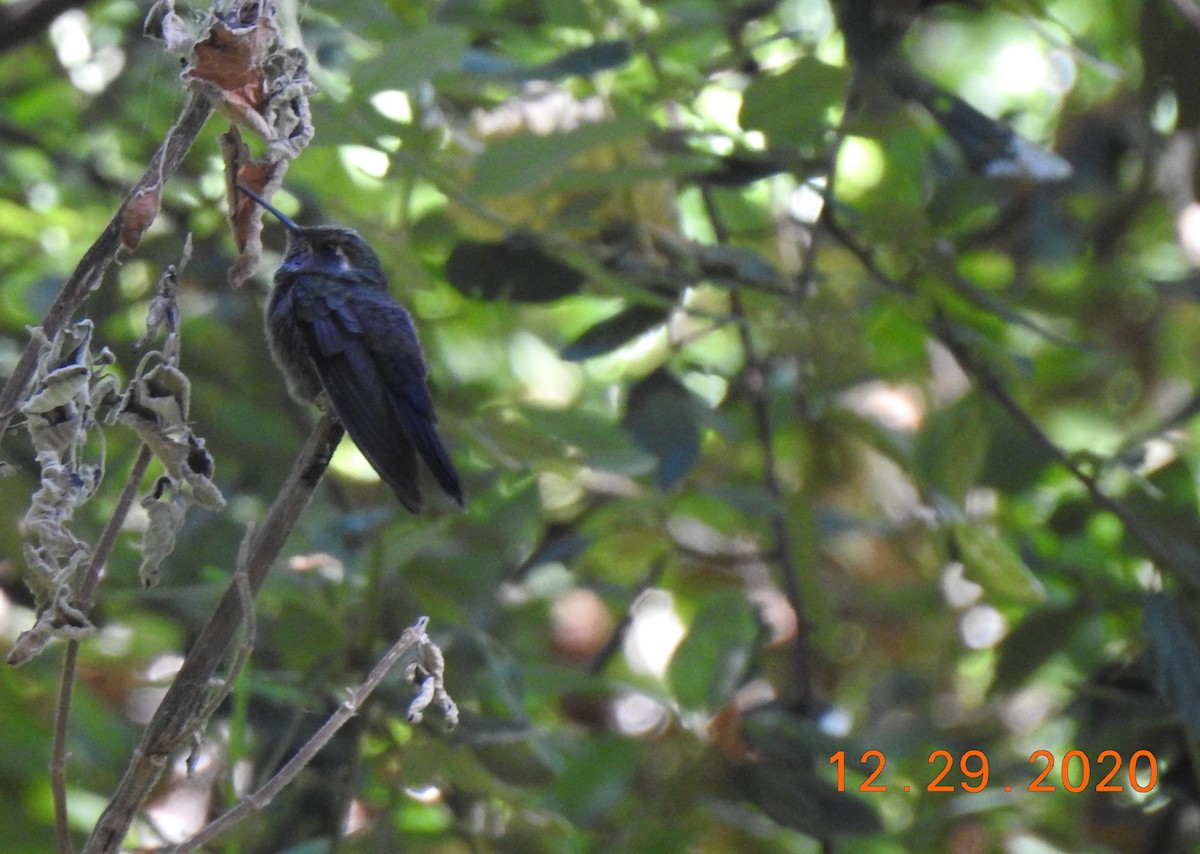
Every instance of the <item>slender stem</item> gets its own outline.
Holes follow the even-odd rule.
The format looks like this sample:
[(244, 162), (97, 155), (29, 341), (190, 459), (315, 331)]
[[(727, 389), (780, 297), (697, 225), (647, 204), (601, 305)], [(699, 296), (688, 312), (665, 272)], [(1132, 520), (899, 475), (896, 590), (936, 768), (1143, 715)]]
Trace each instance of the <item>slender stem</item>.
[[(77, 639), (69, 639), (67, 645), (62, 670), (59, 694), (55, 715), (50, 774), (55, 813), (56, 840), (60, 854), (73, 854), (73, 847), (70, 835), (66, 795), (67, 742), (71, 704), (80, 644)], [(100, 572), (108, 558), (152, 457), (149, 447), (143, 444), (134, 462), (119, 498), (94, 550), (87, 573), (79, 589), (76, 604), (85, 613), (90, 609), (91, 599), (99, 580)]]
[(79, 587), (76, 605), (85, 613), (90, 609), (93, 596), (98, 585), (102, 569), (110, 554), (153, 456), (152, 452), (148, 445), (142, 444), (113, 511), (99, 539), (86, 575)]
[(1157, 563), (1177, 567), (1177, 577), (1195, 589), (1200, 590), (1200, 578), (1188, 557), (1181, 553), (1165, 540), (1142, 518), (1118, 499), (1105, 492), (1095, 476), (1083, 470), (1068, 453), (1058, 446), (1042, 429), (1031, 415), (1013, 398), (1000, 379), (978, 361), (962, 341), (950, 330), (944, 328), (936, 330), (940, 340), (953, 354), (963, 368), (975, 378), (981, 388), (1009, 414), (1034, 442), (1047, 452), (1083, 486), (1095, 504), (1117, 517), (1128, 532), (1138, 539)]
[[(160, 186), (175, 172), (214, 109), (203, 95), (191, 95), (178, 119), (152, 158), (141, 178), (135, 183), (111, 220), (82, 258), (71, 276), (65, 283), (42, 321), (41, 330), (47, 340), (51, 340), (76, 312), (91, 293), (98, 288), (106, 271), (121, 249), (121, 234), (127, 205), (135, 196), (153, 187)], [(40, 352), (37, 340), (30, 340), (0, 393), (0, 437), (5, 433), (35, 373)]]
[(67, 737), (72, 695), (80, 645), (78, 640), (72, 639), (67, 642), (62, 671), (59, 694), (55, 714), (51, 760), (49, 766), (55, 815), (55, 825), (57, 846), (60, 854), (73, 854), (74, 850), (70, 834), (69, 819), (66, 791)]
[(427, 642), (425, 634), (427, 618), (421, 617), (416, 625), (405, 630), (400, 638), (375, 665), (367, 677), (325, 722), (318, 730), (288, 761), (276, 774), (261, 787), (241, 800), (237, 805), (210, 823), (174, 849), (174, 854), (186, 854), (193, 851), (250, 815), (263, 809), (270, 804), (274, 797), (294, 779), (332, 739), (337, 732), (356, 714), (366, 700), (391, 669), (405, 656), (420, 657), (422, 645)]
[[(766, 387), (766, 369), (751, 335), (744, 305), (739, 292), (732, 289), (729, 293), (731, 313), (734, 317), (745, 361), (745, 374), (757, 436), (763, 459), (763, 485), (775, 504), (770, 520), (773, 543), (772, 553), (777, 561), (785, 594), (797, 618), (797, 635), (792, 659), (794, 683), (791, 705), (801, 715), (810, 715), (813, 708), (813, 656), (808, 611), (799, 581), (799, 567), (791, 534), (782, 504), (782, 491), (779, 482)], [(729, 243), (729, 235), (709, 187), (701, 187), (702, 199), (717, 242), (722, 245)]]
[(321, 478), (344, 431), (333, 415), (325, 415), (314, 429), (265, 518), (245, 549), (245, 580), (232, 580), (189, 652), (179, 672), (147, 728), (123, 778), (83, 849), (83, 854), (110, 854), (118, 850), (135, 816), (159, 778), (173, 751), (203, 723), (199, 716), (208, 705), (212, 679), (238, 633), (238, 627), (246, 622), (241, 585), (247, 585), (251, 596), (257, 593)]

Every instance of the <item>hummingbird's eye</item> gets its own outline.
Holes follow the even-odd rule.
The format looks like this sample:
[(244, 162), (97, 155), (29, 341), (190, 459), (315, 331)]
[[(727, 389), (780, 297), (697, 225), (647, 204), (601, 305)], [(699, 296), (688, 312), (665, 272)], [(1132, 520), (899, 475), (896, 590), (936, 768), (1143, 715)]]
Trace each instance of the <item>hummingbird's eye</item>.
[(346, 258), (343, 248), (339, 243), (333, 242), (325, 242), (317, 245), (317, 249), (320, 254), (343, 260)]

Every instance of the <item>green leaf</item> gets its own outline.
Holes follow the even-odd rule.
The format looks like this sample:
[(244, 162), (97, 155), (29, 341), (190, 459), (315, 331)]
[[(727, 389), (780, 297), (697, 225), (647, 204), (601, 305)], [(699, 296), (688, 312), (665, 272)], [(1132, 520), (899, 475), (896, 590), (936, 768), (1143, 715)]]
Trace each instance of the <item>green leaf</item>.
[(537, 742), (545, 737), (540, 734), (526, 732), (521, 737), (486, 741), (482, 740), (472, 746), (472, 750), (479, 761), (491, 774), (508, 785), (526, 787), (541, 787), (551, 784), (560, 770), (557, 763), (547, 760), (548, 751)]
[(844, 102), (849, 76), (847, 69), (828, 65), (812, 57), (804, 57), (781, 74), (756, 78), (745, 91), (739, 119), (743, 128), (764, 131), (772, 145), (811, 149), (820, 145), (831, 128), (831, 109)]
[(642, 135), (648, 126), (644, 119), (632, 117), (587, 124), (568, 132), (539, 135), (525, 133), (501, 139), (488, 147), (476, 161), (471, 186), (473, 192), (483, 195), (505, 195), (515, 193), (530, 193), (544, 186), (566, 170), (577, 157), (598, 146), (608, 145)]
[(631, 740), (610, 735), (594, 734), (583, 742), (580, 752), (571, 758), (564, 772), (559, 777), (555, 792), (562, 811), (573, 820), (586, 823), (610, 814), (627, 796), (632, 784), (631, 778), (638, 763), (641, 752), (637, 743)]
[(575, 76), (587, 76), (624, 65), (632, 58), (632, 46), (625, 40), (597, 42), (587, 46), (567, 51), (550, 61), (535, 65), (526, 65), (496, 51), (474, 48), (467, 51), (462, 69), (472, 74), (496, 78), (504, 81), (521, 82), (540, 80), (550, 81)]
[(1024, 427), (997, 405), (990, 405), (985, 408), (984, 415), (988, 425), (989, 444), (985, 462), (980, 478), (982, 482), (1004, 493), (1018, 494), (1028, 489), (1036, 483), (1047, 467), (1054, 463), (1054, 456), (1039, 444), (1030, 441)]
[(1194, 740), (1200, 738), (1200, 646), (1194, 625), (1176, 598), (1164, 593), (1157, 593), (1147, 596), (1144, 623), (1153, 663), (1153, 681), (1158, 694), (1172, 706)]
[(639, 446), (627, 432), (619, 429), (610, 415), (582, 407), (569, 410), (550, 410), (531, 407), (523, 412), (530, 428), (520, 432), (512, 441), (524, 444), (529, 447), (528, 453), (533, 460), (545, 455), (561, 460), (566, 446), (579, 449), (590, 467), (637, 477), (655, 466), (655, 458)]
[(462, 241), (455, 245), (446, 264), (445, 273), (450, 284), (465, 295), (482, 300), (506, 299), (515, 302), (547, 302), (579, 292), (585, 277), (572, 267), (545, 253), (535, 239), (522, 233), (516, 233), (498, 242)]
[(679, 482), (695, 465), (699, 459), (701, 446), (701, 434), (697, 419), (699, 404), (687, 389), (664, 369), (659, 369), (638, 382), (631, 388), (622, 425), (642, 448), (656, 457), (659, 461), (656, 482), (660, 489), (667, 490)]
[(696, 245), (693, 251), (696, 262), (704, 277), (727, 287), (753, 286), (769, 289), (782, 289), (781, 273), (758, 252), (741, 247)]
[(969, 489), (975, 485), (986, 459), (988, 442), (987, 426), (979, 399), (971, 394), (947, 408), (933, 413), (923, 424), (915, 446), (914, 459), (915, 468), (923, 481), (960, 506)]
[(741, 768), (737, 776), (739, 786), (747, 797), (777, 823), (815, 837), (825, 839), (836, 836), (878, 833), (883, 827), (874, 809), (854, 795), (837, 790), (836, 786), (817, 775), (815, 771), (788, 763), (768, 762)]
[(789, 711), (777, 704), (769, 704), (747, 712), (740, 722), (739, 732), (755, 762), (740, 767), (735, 778), (744, 794), (777, 823), (820, 838), (877, 832), (882, 828), (874, 810), (848, 792), (840, 791), (816, 770), (828, 768), (828, 759), (837, 751), (844, 751), (847, 766), (864, 770), (867, 766), (858, 760), (862, 750), (822, 731), (816, 723)]
[(444, 73), (460, 70), (469, 42), (469, 35), (464, 29), (450, 25), (436, 24), (414, 30), (399, 30), (390, 37), (384, 54), (356, 67), (353, 78), (356, 89), (370, 93), (383, 90), (406, 89)]
[(1066, 649), (1088, 614), (1080, 608), (1050, 607), (1030, 613), (1008, 633), (999, 649), (994, 678), (991, 690), (996, 695), (1019, 690), (1049, 660)]
[(563, 348), (560, 354), (561, 359), (572, 361), (582, 361), (611, 352), (651, 329), (665, 322), (669, 312), (664, 308), (642, 305), (632, 305), (590, 327), (570, 344)]
[(1045, 594), (1041, 584), (1011, 547), (1001, 539), (980, 527), (968, 522), (959, 522), (952, 525), (951, 534), (968, 578), (982, 586), (991, 598), (1003, 602), (1026, 603), (1030, 604), (1043, 601)]
[(762, 630), (755, 608), (739, 590), (726, 590), (709, 597), (693, 620), (688, 633), (675, 652), (668, 674), (669, 683), (680, 705), (686, 708), (716, 709), (725, 704), (743, 681)]
[(866, 311), (865, 340), (871, 345), (871, 368), (880, 375), (919, 375), (928, 369), (929, 359), (928, 343), (929, 331), (915, 314), (910, 303), (897, 300), (891, 295), (882, 295), (873, 301)]
[(523, 79), (537, 79), (550, 80), (573, 76), (586, 76), (622, 66), (632, 58), (632, 48), (629, 42), (625, 40), (597, 42), (587, 46), (565, 52), (551, 61), (531, 69), (523, 75)]
[[(1200, 521), (1197, 517), (1198, 509), (1194, 470), (1183, 457), (1178, 457), (1137, 482), (1125, 500), (1128, 510), (1140, 518), (1172, 555), (1176, 570), (1189, 576), (1192, 581), (1200, 580)], [(1136, 553), (1151, 554), (1141, 539), (1126, 529), (1124, 537), (1126, 548)]]

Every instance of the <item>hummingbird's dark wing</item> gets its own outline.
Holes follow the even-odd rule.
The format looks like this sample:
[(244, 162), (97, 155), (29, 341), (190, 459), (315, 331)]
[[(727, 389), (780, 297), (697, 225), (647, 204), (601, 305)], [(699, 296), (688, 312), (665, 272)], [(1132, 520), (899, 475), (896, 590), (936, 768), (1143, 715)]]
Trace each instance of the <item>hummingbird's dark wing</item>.
[(436, 419), (426, 383), (426, 370), (416, 332), (408, 313), (385, 292), (366, 287), (343, 287), (330, 293), (328, 283), (300, 278), (293, 286), (293, 307), (327, 397), (352, 439), (406, 508), (417, 513), (421, 506), (417, 454), (423, 458), (443, 490), (462, 506), (463, 492), (459, 476), (436, 431)]
[(426, 381), (427, 371), (417, 332), (408, 313), (385, 292), (361, 288), (350, 291), (350, 298), (363, 333), (363, 341), (382, 377), (393, 410), (400, 419), (408, 436), (444, 491), (460, 505), (464, 505), (463, 488), (457, 471), (436, 430), (436, 417)]

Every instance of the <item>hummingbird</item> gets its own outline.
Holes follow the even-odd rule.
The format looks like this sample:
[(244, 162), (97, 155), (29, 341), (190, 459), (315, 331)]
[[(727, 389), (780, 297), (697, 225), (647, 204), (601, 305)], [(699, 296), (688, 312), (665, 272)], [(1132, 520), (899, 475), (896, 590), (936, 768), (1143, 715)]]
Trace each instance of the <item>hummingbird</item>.
[(436, 418), (427, 384), (427, 368), (412, 316), (392, 297), (377, 254), (362, 236), (350, 228), (328, 225), (302, 227), (240, 183), (238, 189), (278, 219), (289, 232), (285, 256), (275, 274), (265, 313), (266, 335), (271, 353), (286, 380), (291, 395), (301, 403), (326, 402), (357, 446), (406, 509), (416, 514), (422, 508), (418, 456), (423, 460), (444, 492), (465, 508), (461, 479), (436, 429)]

